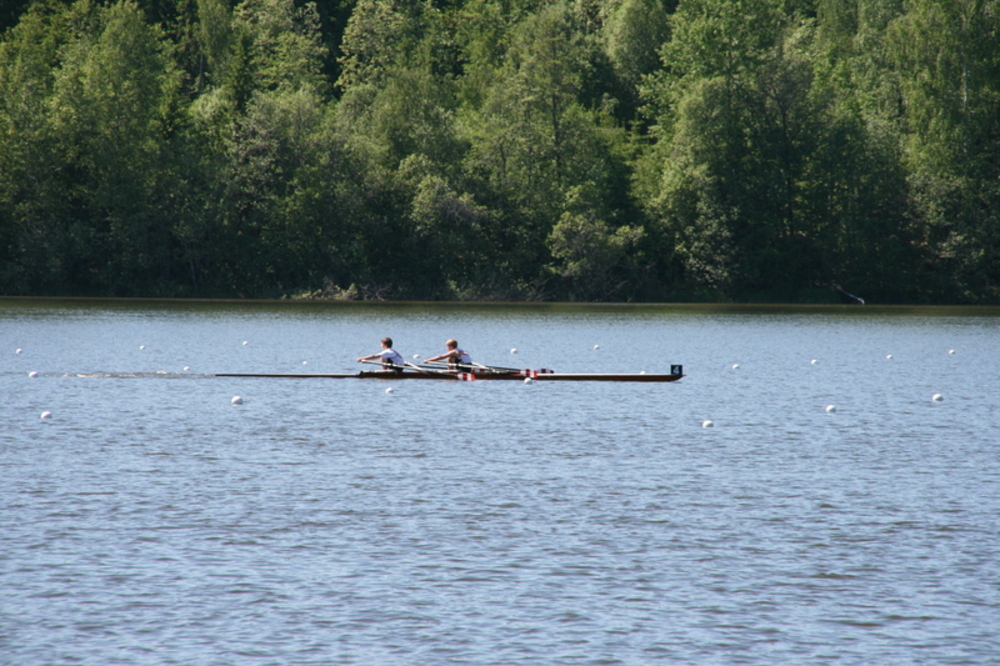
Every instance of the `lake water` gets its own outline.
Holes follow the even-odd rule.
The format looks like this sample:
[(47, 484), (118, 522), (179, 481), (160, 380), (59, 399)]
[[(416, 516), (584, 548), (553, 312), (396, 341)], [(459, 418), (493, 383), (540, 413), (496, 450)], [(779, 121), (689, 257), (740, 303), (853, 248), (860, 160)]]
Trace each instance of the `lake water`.
[[(1000, 309), (846, 307), (528, 306), (52, 301), (0, 300), (0, 664), (422, 664), (985, 664), (1000, 659)], [(480, 362), (573, 372), (664, 372), (679, 362), (688, 376), (671, 384), (372, 381), (216, 378), (214, 373), (351, 373), (387, 334), (405, 356), (439, 354), (452, 336)]]

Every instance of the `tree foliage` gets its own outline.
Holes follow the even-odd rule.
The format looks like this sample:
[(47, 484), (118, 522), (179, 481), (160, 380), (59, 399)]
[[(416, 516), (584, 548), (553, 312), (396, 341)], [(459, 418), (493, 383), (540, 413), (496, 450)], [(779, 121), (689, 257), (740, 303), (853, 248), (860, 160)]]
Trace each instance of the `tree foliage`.
[(874, 301), (998, 303), (1000, 291), (1000, 1), (979, 0), (326, 0), (16, 0), (0, 17), (0, 294), (296, 296), (379, 298), (630, 300), (644, 299), (835, 300), (840, 288)]

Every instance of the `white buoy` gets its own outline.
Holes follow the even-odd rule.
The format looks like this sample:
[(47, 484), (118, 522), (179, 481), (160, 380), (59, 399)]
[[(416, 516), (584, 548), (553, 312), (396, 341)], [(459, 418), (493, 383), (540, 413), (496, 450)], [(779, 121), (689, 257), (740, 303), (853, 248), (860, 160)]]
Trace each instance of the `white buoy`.
[(510, 351), (511, 354), (515, 354), (517, 353), (517, 349), (516, 348), (512, 348)]
[(52, 412), (50, 411), (43, 411), (40, 415), (40, 419), (44, 420), (48, 420), (52, 418)]
[(943, 395), (939, 393), (935, 393), (932, 397), (932, 401), (936, 402), (940, 402), (943, 401)]
[(247, 341), (243, 341), (242, 344), (244, 346), (248, 345), (250, 343)]
[(413, 357), (415, 359), (419, 359), (420, 357), (420, 355), (418, 354), (414, 354)]
[(388, 394), (390, 394), (394, 392), (394, 389), (391, 387), (389, 387), (385, 389), (385, 393)]
[(526, 377), (524, 380), (524, 384), (529, 385), (534, 383), (534, 380), (530, 377)]
[(40, 374), (36, 371), (32, 371), (28, 373), (28, 377), (31, 378), (37, 378), (39, 375)]
[(23, 350), (21, 348), (17, 348), (15, 352), (15, 354), (22, 354)]
[(599, 349), (599, 344), (595, 344), (593, 347), (594, 351), (595, 350)]
[(186, 372), (190, 371), (190, 366), (184, 366), (183, 370)]
[(242, 405), (243, 401), (242, 397), (238, 396), (234, 396), (231, 400), (231, 404), (234, 405)]
[(810, 362), (811, 364), (815, 365), (819, 362), (815, 359), (812, 359)]
[(955, 354), (955, 350), (954, 349), (950, 349), (948, 352), (948, 354), (952, 355)]
[(141, 350), (145, 350), (146, 349), (146, 345), (140, 345), (139, 349)]
[(646, 371), (644, 370), (639, 372), (640, 375), (645, 375), (646, 373)]
[(710, 428), (714, 427), (714, 424), (712, 420), (704, 420), (702, 424), (703, 429), (704, 428)]
[(893, 355), (891, 354), (887, 354), (885, 358), (890, 360), (893, 359)]
[(836, 406), (831, 404), (826, 406), (825, 411), (828, 413), (832, 413), (836, 412)]
[(739, 369), (740, 365), (739, 363), (736, 363), (732, 365), (732, 369), (735, 370)]
[(302, 361), (302, 365), (307, 365), (308, 363), (308, 361)]

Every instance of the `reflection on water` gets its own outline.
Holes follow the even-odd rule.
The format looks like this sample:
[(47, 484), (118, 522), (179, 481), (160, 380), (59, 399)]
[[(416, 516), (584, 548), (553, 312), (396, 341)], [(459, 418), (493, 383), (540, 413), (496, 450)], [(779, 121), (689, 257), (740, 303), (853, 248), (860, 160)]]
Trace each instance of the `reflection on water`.
[[(0, 631), (0, 663), (578, 664), (583, 663), (988, 663), (998, 654), (1000, 469), (996, 448), (1000, 378), (997, 309), (832, 307), (609, 306), (36, 301), (4, 299), (0, 301), (0, 530), (0, 592), (7, 615)], [(389, 394), (383, 381), (216, 378), (218, 372), (347, 372), (387, 334), (405, 356), (438, 354), (452, 336), (480, 362), (578, 372), (656, 372), (682, 362), (688, 377), (674, 384), (522, 384), (518, 382), (402, 382)]]

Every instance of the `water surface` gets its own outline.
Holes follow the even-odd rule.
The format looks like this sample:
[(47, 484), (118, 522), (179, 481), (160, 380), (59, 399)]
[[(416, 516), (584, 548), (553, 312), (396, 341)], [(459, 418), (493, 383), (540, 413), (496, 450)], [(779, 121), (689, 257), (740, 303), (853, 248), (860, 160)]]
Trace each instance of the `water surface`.
[[(0, 664), (360, 664), (992, 663), (1000, 652), (1000, 467), (997, 444), (1000, 416), (1000, 318), (996, 309), (306, 304), (0, 300)], [(682, 362), (687, 377), (673, 384), (395, 382), (216, 378), (218, 372), (353, 372), (386, 334), (405, 356), (438, 354), (453, 336), (481, 362), (575, 372), (663, 372)]]

